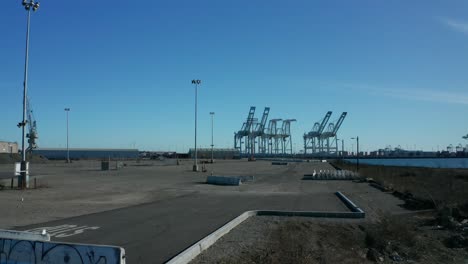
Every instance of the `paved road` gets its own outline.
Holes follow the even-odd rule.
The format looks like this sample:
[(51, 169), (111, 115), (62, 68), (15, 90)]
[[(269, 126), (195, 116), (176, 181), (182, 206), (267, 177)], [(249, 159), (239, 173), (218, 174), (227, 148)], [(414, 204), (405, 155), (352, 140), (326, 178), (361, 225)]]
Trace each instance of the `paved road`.
[[(91, 229), (76, 235), (61, 237), (53, 236), (51, 240), (81, 243), (105, 244), (121, 246), (126, 250), (128, 263), (162, 263), (240, 214), (245, 211), (256, 209), (295, 210), (346, 211), (347, 209), (331, 191), (329, 195), (319, 194), (298, 194), (282, 193), (270, 195), (250, 193), (226, 193), (225, 195), (195, 192), (179, 197), (141, 205), (99, 213), (76, 217), (18, 228), (20, 230), (28, 230), (39, 227), (49, 227), (69, 225)], [(74, 234), (73, 230), (60, 234), (65, 235)]]

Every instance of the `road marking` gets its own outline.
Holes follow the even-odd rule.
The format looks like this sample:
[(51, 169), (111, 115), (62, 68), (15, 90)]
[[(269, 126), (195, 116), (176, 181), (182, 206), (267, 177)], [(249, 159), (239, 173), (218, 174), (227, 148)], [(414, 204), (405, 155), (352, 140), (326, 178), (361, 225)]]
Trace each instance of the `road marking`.
[(50, 235), (52, 237), (61, 238), (68, 237), (80, 234), (87, 230), (96, 230), (100, 228), (101, 227), (95, 226), (82, 226), (66, 224), (64, 225), (55, 226), (49, 227), (40, 227), (28, 230), (26, 230), (27, 232), (40, 233), (45, 229)]

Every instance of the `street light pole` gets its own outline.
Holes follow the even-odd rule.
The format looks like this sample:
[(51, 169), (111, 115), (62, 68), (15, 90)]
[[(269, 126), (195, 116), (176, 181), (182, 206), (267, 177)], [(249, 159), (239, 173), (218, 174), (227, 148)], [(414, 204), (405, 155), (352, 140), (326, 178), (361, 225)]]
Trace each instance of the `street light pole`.
[(20, 173), (21, 176), (18, 182), (18, 187), (24, 189), (28, 187), (28, 176), (26, 159), (25, 136), (25, 129), (27, 122), (26, 115), (27, 109), (27, 92), (28, 70), (29, 48), (30, 17), (31, 10), (36, 11), (39, 7), (39, 2), (34, 2), (34, 0), (30, 0), (30, 2), (23, 0), (22, 4), (25, 8), (27, 12), (27, 24), (26, 41), (25, 60), (24, 71), (23, 94), (23, 116), (22, 121), (17, 126), (22, 128), (22, 156), (20, 168), (21, 172)]
[(358, 136), (355, 138), (350, 138), (352, 139), (356, 139), (357, 149), (357, 157), (356, 155), (357, 159), (356, 168), (357, 168), (357, 172), (359, 172), (359, 138)]
[(70, 163), (69, 148), (69, 114), (70, 108), (65, 108), (64, 110), (66, 111), (67, 121), (67, 163)]
[(344, 156), (344, 139), (342, 139), (342, 156)]
[(193, 84), (195, 84), (195, 155), (194, 160), (193, 171), (197, 172), (198, 171), (197, 154), (197, 100), (197, 95), (198, 85), (201, 84), (201, 80), (197, 79), (195, 81), (195, 79), (190, 82)]
[(212, 148), (214, 148), (213, 139), (213, 130), (214, 116), (215, 112), (210, 112), (211, 118), (211, 163), (215, 162), (214, 161), (214, 157), (213, 153), (214, 149)]

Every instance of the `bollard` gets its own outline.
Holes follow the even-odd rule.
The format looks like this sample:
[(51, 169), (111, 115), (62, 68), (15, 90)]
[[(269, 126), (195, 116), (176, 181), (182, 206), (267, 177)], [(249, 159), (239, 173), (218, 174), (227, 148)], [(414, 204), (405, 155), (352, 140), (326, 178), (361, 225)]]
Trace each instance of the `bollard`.
[(34, 189), (37, 189), (37, 178), (34, 178)]
[(11, 184), (10, 188), (13, 189), (14, 183), (14, 179), (12, 176), (11, 180)]

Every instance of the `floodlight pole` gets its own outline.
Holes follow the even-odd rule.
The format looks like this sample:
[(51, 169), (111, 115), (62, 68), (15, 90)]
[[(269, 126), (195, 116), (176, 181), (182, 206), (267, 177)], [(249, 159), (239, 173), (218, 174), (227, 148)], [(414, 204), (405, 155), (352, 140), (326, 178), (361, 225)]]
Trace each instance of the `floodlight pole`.
[(350, 138), (352, 139), (356, 139), (357, 147), (357, 154), (356, 158), (357, 156), (357, 160), (356, 167), (358, 173), (359, 171), (359, 138), (358, 136), (355, 138)]
[(30, 17), (32, 7), (35, 12), (39, 7), (39, 3), (32, 0), (28, 3), (26, 0), (22, 0), (22, 4), (25, 8), (27, 12), (27, 26), (26, 39), (25, 60), (24, 71), (23, 94), (23, 116), (22, 121), (17, 126), (22, 128), (22, 156), (20, 168), (21, 172), (20, 173), (20, 178), (18, 181), (18, 187), (22, 189), (27, 188), (28, 184), (28, 176), (26, 159), (25, 136), (25, 129), (27, 122), (26, 116), (27, 108), (27, 92), (28, 70), (29, 48)]
[(67, 125), (67, 161), (65, 162), (70, 163), (69, 148), (69, 114), (70, 108), (65, 108), (64, 110), (66, 111), (67, 123), (66, 121)]
[(213, 130), (214, 118), (215, 112), (210, 112), (211, 118), (211, 163), (214, 163), (214, 157), (213, 153), (214, 151), (213, 134)]
[(194, 160), (193, 171), (197, 172), (198, 171), (197, 154), (197, 100), (198, 102), (197, 97), (198, 85), (201, 84), (201, 80), (197, 79), (195, 81), (195, 79), (191, 81), (193, 85), (194, 83), (195, 85), (195, 155)]

